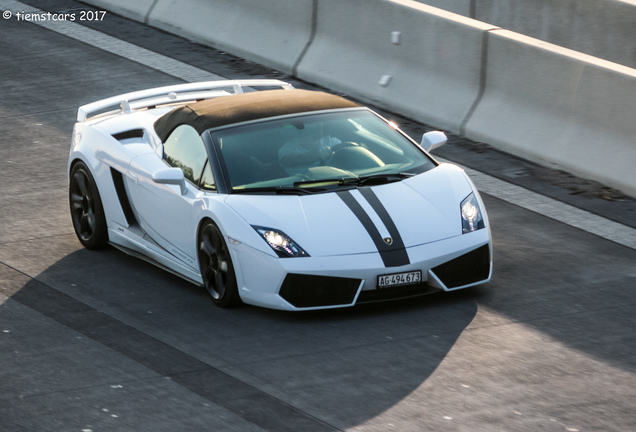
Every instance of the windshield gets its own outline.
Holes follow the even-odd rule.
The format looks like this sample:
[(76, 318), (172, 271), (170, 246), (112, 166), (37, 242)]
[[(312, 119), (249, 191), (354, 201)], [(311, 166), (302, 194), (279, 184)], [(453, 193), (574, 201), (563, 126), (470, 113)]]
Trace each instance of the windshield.
[(295, 116), (232, 127), (211, 132), (212, 139), (222, 155), (221, 162), (225, 167), (232, 193), (311, 193), (327, 191), (337, 188), (386, 183), (415, 175), (433, 168), (435, 164), (420, 148), (371, 111), (364, 109), (355, 109)]

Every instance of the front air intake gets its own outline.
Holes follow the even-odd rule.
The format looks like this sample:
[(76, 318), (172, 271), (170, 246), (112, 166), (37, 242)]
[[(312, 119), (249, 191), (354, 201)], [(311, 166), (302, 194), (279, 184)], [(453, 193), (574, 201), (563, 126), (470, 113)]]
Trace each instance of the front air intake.
[(288, 274), (285, 279), (279, 292), (280, 296), (292, 305), (298, 308), (321, 307), (343, 305), (348, 305), (353, 303), (362, 281), (358, 279), (295, 274)]
[(447, 288), (451, 289), (487, 280), (490, 274), (490, 253), (488, 244), (458, 257), (452, 260), (433, 268), (432, 271), (441, 281)]

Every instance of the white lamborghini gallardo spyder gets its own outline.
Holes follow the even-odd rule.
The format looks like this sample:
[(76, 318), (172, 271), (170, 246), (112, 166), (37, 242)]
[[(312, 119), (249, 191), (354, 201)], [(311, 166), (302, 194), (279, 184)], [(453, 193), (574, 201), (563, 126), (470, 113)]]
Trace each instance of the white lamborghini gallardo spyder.
[(244, 303), (285, 310), (303, 310), (343, 307), (359, 303), (417, 296), (437, 291), (456, 290), (490, 281), (492, 270), (492, 244), (488, 220), (481, 197), (463, 169), (436, 161), (428, 152), (446, 142), (446, 135), (438, 131), (425, 133), (419, 144), (373, 111), (338, 96), (320, 92), (299, 90), (279, 80), (242, 80), (185, 84), (140, 91), (104, 99), (79, 108), (68, 163), (70, 212), (78, 240), (90, 250), (112, 245), (127, 253), (149, 261), (196, 284), (205, 286), (214, 302), (222, 308)]

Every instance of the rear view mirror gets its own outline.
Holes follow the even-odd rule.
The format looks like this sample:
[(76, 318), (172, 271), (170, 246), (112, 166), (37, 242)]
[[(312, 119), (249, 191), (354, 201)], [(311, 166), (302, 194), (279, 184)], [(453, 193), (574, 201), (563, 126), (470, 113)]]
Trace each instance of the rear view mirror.
[(423, 134), (421, 143), (421, 147), (428, 152), (430, 152), (437, 148), (438, 148), (447, 142), (447, 138), (444, 132), (438, 131), (433, 131)]
[(185, 183), (185, 179), (183, 171), (179, 168), (166, 168), (157, 171), (153, 173), (152, 178), (154, 182), (161, 184), (167, 184), (176, 185), (180, 186), (181, 195), (185, 195), (187, 191)]

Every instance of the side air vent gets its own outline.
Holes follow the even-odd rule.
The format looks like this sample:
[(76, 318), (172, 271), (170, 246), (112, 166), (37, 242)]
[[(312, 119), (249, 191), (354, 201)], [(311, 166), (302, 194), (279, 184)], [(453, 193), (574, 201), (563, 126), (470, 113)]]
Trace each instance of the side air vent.
[(120, 141), (127, 139), (137, 138), (141, 138), (143, 137), (145, 132), (144, 129), (134, 129), (126, 131), (111, 135), (117, 140)]
[(118, 171), (111, 167), (111, 173), (115, 187), (119, 202), (126, 218), (127, 223), (130, 225), (137, 224), (137, 222), (127, 195), (125, 187), (122, 173)]

